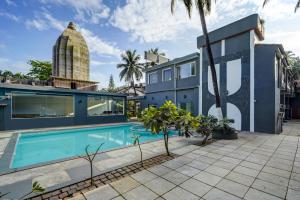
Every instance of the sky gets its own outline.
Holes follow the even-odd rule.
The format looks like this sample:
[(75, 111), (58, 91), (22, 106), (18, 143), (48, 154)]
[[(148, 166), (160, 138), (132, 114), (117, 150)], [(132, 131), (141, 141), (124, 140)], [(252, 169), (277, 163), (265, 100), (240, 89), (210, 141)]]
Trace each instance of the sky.
[[(142, 58), (144, 51), (153, 48), (158, 48), (171, 59), (189, 54), (198, 51), (196, 45), (196, 39), (202, 32), (198, 13), (194, 10), (190, 20), (180, 0), (177, 2), (175, 11), (172, 16), (170, 9), (170, 0), (0, 0), (0, 70), (9, 70), (15, 72), (27, 73), (30, 67), (27, 63), (30, 59), (52, 61), (52, 48), (59, 36), (66, 27), (69, 21), (73, 21), (86, 40), (90, 53), (90, 79), (99, 82), (100, 88), (107, 87), (109, 78), (112, 73), (117, 86), (125, 84), (119, 77), (119, 69), (115, 68), (120, 61), (120, 54), (128, 49), (136, 49)], [(218, 0), (213, 4), (211, 13), (207, 18), (208, 31), (211, 31), (254, 13), (258, 13), (265, 21), (265, 43), (282, 43), (286, 51), (290, 50), (300, 57), (300, 9), (294, 14), (294, 8), (297, 0), (271, 0), (266, 7), (262, 8), (263, 0)]]

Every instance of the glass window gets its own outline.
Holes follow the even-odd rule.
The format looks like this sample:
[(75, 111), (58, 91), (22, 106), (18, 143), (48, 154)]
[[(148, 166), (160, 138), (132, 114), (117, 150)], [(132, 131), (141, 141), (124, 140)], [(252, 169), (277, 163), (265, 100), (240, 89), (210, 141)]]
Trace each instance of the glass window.
[(196, 75), (196, 67), (195, 62), (190, 62), (192, 63), (188, 63), (180, 65), (177, 68), (177, 75), (178, 79), (186, 78), (192, 76)]
[(186, 103), (179, 103), (178, 106), (180, 109), (183, 109), (187, 111), (188, 112), (193, 113), (194, 109), (193, 108), (193, 102), (188, 102)]
[(69, 96), (47, 95), (42, 95), (31, 93), (12, 93), (12, 118), (38, 118), (61, 117), (74, 117), (74, 100), (73, 96)]
[(157, 72), (154, 72), (149, 74), (149, 78), (148, 83), (151, 84), (159, 82), (158, 81), (158, 77)]
[(163, 81), (168, 81), (172, 80), (172, 70), (171, 69), (172, 68), (163, 70)]
[(88, 116), (111, 115), (120, 115), (124, 114), (124, 98), (120, 97), (99, 96), (89, 96), (88, 99), (88, 105), (87, 109), (88, 113)]

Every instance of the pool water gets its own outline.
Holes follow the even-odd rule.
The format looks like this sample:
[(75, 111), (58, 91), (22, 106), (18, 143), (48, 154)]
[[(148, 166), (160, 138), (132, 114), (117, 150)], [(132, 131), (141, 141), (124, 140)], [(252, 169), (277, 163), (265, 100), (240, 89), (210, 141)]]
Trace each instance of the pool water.
[[(105, 143), (101, 146), (101, 151), (105, 151), (122, 147), (128, 146), (133, 144), (133, 135), (139, 135), (141, 144), (142, 143), (156, 140), (164, 138), (162, 134), (155, 135), (145, 129), (139, 125), (133, 124), (125, 124), (123, 125), (118, 125), (99, 127), (75, 129), (67, 129), (43, 132), (25, 133), (20, 134), (17, 142), (16, 147), (11, 165), (11, 168), (18, 168), (27, 166), (37, 164), (68, 158), (76, 156), (85, 155), (85, 147), (90, 144), (89, 151), (94, 153), (101, 143)], [(169, 135), (174, 135), (177, 133), (171, 131)]]

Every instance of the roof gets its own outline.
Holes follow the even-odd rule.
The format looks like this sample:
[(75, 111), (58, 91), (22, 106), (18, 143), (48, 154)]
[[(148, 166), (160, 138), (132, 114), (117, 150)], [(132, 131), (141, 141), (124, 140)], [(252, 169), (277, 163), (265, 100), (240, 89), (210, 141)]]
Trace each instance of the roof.
[[(260, 40), (264, 40), (264, 28), (263, 23), (258, 14), (254, 14), (247, 17), (246, 17), (234, 22), (215, 30), (210, 32), (209, 35), (210, 43), (214, 43), (224, 39), (229, 38), (234, 36), (251, 30), (255, 30), (255, 32)], [(197, 47), (200, 48), (206, 45), (205, 39), (203, 35), (197, 38)]]
[(36, 86), (17, 84), (13, 84), (1, 83), (0, 86), (0, 88), (11, 89), (21, 90), (36, 91), (45, 92), (60, 93), (79, 94), (101, 95), (110, 96), (127, 96), (126, 94), (116, 93), (103, 92), (95, 91), (87, 91), (71, 89), (66, 89), (58, 88), (47, 86)]
[(200, 54), (197, 52), (190, 54), (182, 57), (176, 58), (167, 62), (163, 63), (159, 65), (153, 66), (155, 67), (150, 67), (146, 69), (146, 72), (154, 70), (168, 66), (180, 63), (186, 61), (196, 58), (199, 58)]

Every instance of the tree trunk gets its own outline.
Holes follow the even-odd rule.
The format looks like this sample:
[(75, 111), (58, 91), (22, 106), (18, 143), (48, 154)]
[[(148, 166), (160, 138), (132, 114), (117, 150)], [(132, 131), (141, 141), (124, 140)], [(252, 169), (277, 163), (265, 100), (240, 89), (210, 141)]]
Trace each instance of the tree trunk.
[(209, 37), (207, 29), (205, 17), (203, 8), (200, 4), (199, 9), (200, 18), (203, 32), (203, 33), (206, 43), (206, 47), (208, 58), (209, 66), (210, 64), (212, 78), (214, 91), (215, 97), (216, 107), (218, 115), (218, 121), (223, 120), (223, 116), (222, 114), (220, 97), (217, 79), (216, 71), (212, 53)]
[(91, 186), (93, 186), (93, 169), (92, 162), (90, 162), (90, 175), (91, 177), (90, 178)]
[(169, 150), (168, 147), (168, 132), (164, 132), (164, 141), (167, 155), (170, 156)]

